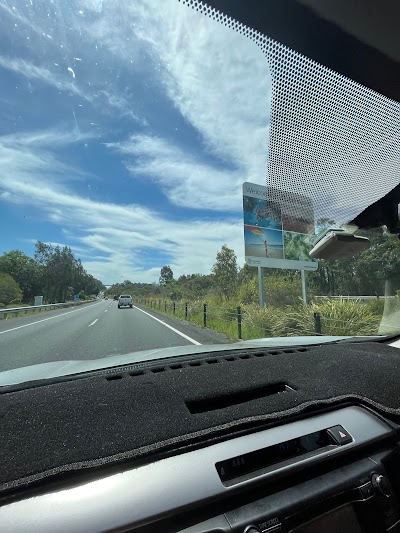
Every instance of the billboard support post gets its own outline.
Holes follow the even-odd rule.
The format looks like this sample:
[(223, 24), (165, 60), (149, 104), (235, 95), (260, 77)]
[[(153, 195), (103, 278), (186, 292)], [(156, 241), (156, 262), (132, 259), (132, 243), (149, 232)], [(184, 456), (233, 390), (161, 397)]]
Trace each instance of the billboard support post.
[(258, 268), (258, 272), (259, 292), (259, 298), (260, 308), (264, 308), (265, 306), (265, 290), (263, 280), (263, 268), (259, 266)]
[(302, 269), (301, 272), (301, 278), (302, 292), (302, 296), (304, 305), (307, 305), (307, 301), (306, 284), (306, 274), (305, 270)]

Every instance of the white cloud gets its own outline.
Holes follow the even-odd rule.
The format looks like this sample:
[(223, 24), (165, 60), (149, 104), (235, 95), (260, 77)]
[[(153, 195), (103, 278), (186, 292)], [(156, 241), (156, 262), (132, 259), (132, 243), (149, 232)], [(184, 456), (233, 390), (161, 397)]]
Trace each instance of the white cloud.
[[(220, 163), (202, 165), (199, 158), (192, 158), (170, 142), (147, 136), (135, 137), (130, 141), (119, 145), (120, 151), (139, 158), (139, 162), (127, 160), (127, 167), (133, 173), (140, 172), (160, 182), (172, 202), (185, 206), (199, 207), (205, 198), (207, 206), (216, 209), (231, 209), (238, 206), (238, 189), (243, 181), (265, 183), (266, 175), (271, 80), (267, 62), (257, 45), (244, 36), (174, 0), (162, 0), (155, 10), (153, 3), (144, 1), (113, 5), (114, 9), (109, 9), (109, 2), (103, 2), (102, 15), (86, 28), (90, 35), (100, 39), (104, 46), (124, 63), (136, 62), (136, 50), (144, 49), (151, 59), (148, 68), (157, 72), (157, 79), (175, 107), (198, 133), (204, 150), (220, 159)], [(223, 164), (233, 171), (219, 171)], [(194, 200), (195, 190), (199, 200)], [(151, 154), (149, 148), (156, 149)]]
[[(257, 45), (246, 37), (174, 0), (138, 0), (131, 2), (108, 0), (87, 0), (82, 2), (82, 11), (66, 10), (59, 5), (63, 17), (42, 17), (39, 11), (21, 2), (13, 12), (6, 10), (10, 17), (26, 25), (30, 23), (35, 34), (43, 36), (37, 49), (45, 48), (47, 62), (43, 65), (43, 54), (30, 61), (18, 58), (0, 57), (0, 65), (33, 80), (39, 80), (69, 93), (79, 95), (102, 112), (113, 109), (145, 126), (149, 126), (144, 116), (139, 118), (140, 98), (137, 102), (135, 91), (118, 80), (121, 72), (139, 79), (143, 73), (150, 82), (168, 95), (171, 103), (198, 133), (203, 149), (218, 157), (220, 162), (200, 165), (199, 160), (186, 157), (181, 165), (177, 165), (176, 157), (178, 149), (172, 145), (170, 153), (159, 160), (155, 157), (142, 161), (138, 168), (149, 177), (160, 169), (167, 170), (162, 177), (162, 186), (172, 202), (185, 206), (196, 207), (204, 200), (214, 209), (235, 209), (240, 205), (237, 191), (243, 181), (264, 183), (266, 174), (270, 89), (270, 76), (266, 60)], [(189, 176), (187, 183), (176, 184), (184, 174)], [(135, 163), (127, 161), (128, 169), (135, 171)], [(47, 34), (60, 36), (57, 40), (45, 38)], [(222, 172), (222, 162), (231, 170)], [(49, 70), (52, 60), (59, 65)], [(193, 202), (195, 190), (199, 201)], [(74, 66), (76, 56), (81, 60)]]
[[(53, 175), (63, 169), (63, 164), (44, 147), (44, 140), (50, 144), (51, 133), (47, 132), (25, 133), (26, 142), (24, 146), (22, 135), (12, 149), (10, 145), (10, 136), (0, 137), (0, 194), (3, 201), (27, 204), (41, 210), (43, 217), (62, 226), (72, 247), (76, 246), (87, 251), (82, 258), (85, 266), (93, 275), (108, 282), (121, 281), (128, 278), (137, 281), (157, 281), (160, 268), (168, 261), (177, 275), (194, 272), (208, 273), (218, 250), (225, 242), (238, 252), (239, 260), (243, 262), (241, 220), (222, 217), (219, 221), (191, 219), (179, 222), (163, 216), (153, 210), (136, 204), (124, 205), (98, 201), (76, 194), (69, 188), (53, 179)], [(65, 139), (73, 139), (74, 135), (65, 133)]]
[[(112, 110), (118, 110), (121, 116), (126, 116), (144, 125), (145, 121), (137, 116), (132, 110), (132, 104), (120, 94), (115, 94), (112, 89), (107, 89), (96, 90), (85, 83), (78, 83), (74, 70), (70, 67), (66, 68), (67, 74), (58, 68), (52, 71), (47, 68), (42, 66), (38, 66), (33, 63), (20, 58), (13, 58), (4, 56), (0, 56), (0, 67), (16, 73), (30, 80), (37, 80), (60, 91), (75, 95), (83, 99), (93, 105), (102, 112), (111, 113)], [(69, 73), (68, 72), (72, 73), (72, 77)]]
[[(234, 163), (256, 177), (265, 177), (269, 118), (270, 114), (270, 93), (271, 83), (268, 63), (259, 47), (246, 37), (214, 20), (186, 6), (181, 6), (185, 8), (175, 17), (168, 17), (160, 9), (153, 14), (158, 24), (148, 24), (141, 36), (152, 46), (156, 57), (160, 59), (164, 67), (163, 82), (171, 99), (182, 114), (201, 134), (209, 150), (230, 162)], [(160, 36), (156, 30), (159, 26), (163, 29)], [(165, 11), (169, 2), (165, 2)]]
[(208, 273), (223, 242), (234, 249), (243, 263), (242, 217), (227, 217), (226, 211), (240, 211), (240, 186), (243, 181), (264, 182), (266, 173), (270, 82), (267, 64), (257, 46), (246, 38), (174, 0), (122, 2), (111, 0), (85, 0), (80, 13), (64, 9), (64, 17), (52, 17), (50, 22), (36, 11), (19, 7), (24, 26), (29, 20), (40, 43), (25, 59), (0, 56), (0, 66), (17, 73), (31, 81), (35, 80), (83, 98), (97, 110), (110, 114), (113, 109), (136, 120), (141, 105), (126, 79), (144, 76), (160, 91), (167, 95), (171, 104), (198, 137), (199, 153), (188, 152), (177, 134), (177, 141), (166, 140), (143, 120), (148, 133), (128, 135), (124, 142), (109, 143), (109, 148), (121, 153), (131, 174), (143, 176), (159, 184), (172, 203), (194, 209), (207, 208), (221, 212), (217, 220), (199, 219), (194, 210), (192, 216), (180, 221), (141, 205), (124, 205), (87, 198), (73, 191), (69, 180), (82, 172), (69, 167), (56, 156), (52, 148), (84, 139), (76, 132), (63, 134), (56, 130), (0, 137), (0, 194), (6, 195), (3, 201), (25, 203), (38, 208), (47, 220), (62, 227), (72, 245), (88, 250), (83, 262), (89, 271), (106, 282), (120, 281), (127, 278), (137, 281), (157, 281), (160, 269), (166, 262), (170, 263), (176, 275), (193, 272)]
[(0, 56), (0, 67), (14, 72), (31, 80), (38, 80), (56, 88), (79, 96), (91, 102), (93, 98), (81, 90), (80, 90), (76, 83), (69, 81), (46, 68), (38, 66), (32, 63), (19, 58), (15, 58)]
[(162, 139), (145, 135), (134, 135), (128, 141), (116, 143), (108, 143), (107, 146), (127, 157), (125, 163), (127, 168), (133, 176), (146, 176), (160, 185), (170, 201), (176, 204), (194, 209), (210, 209), (222, 211), (236, 211), (240, 210), (241, 194), (241, 185), (243, 181), (251, 181), (238, 170), (229, 171), (203, 162), (200, 157), (186, 152)]
[(11, 148), (27, 148), (31, 147), (52, 149), (71, 144), (76, 143), (96, 137), (96, 134), (92, 132), (82, 132), (59, 127), (51, 129), (25, 132), (18, 132), (1, 136), (0, 139), (1, 145)]

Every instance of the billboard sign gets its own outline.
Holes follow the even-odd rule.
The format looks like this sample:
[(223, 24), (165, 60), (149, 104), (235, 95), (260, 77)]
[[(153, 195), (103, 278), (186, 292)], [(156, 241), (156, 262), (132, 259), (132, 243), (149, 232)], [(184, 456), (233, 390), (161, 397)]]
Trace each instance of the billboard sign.
[(316, 270), (318, 266), (317, 262), (309, 257), (308, 253), (313, 246), (315, 238), (314, 213), (311, 199), (301, 194), (287, 192), (256, 184), (244, 182), (243, 189), (244, 235), (246, 264), (253, 266), (302, 270)]

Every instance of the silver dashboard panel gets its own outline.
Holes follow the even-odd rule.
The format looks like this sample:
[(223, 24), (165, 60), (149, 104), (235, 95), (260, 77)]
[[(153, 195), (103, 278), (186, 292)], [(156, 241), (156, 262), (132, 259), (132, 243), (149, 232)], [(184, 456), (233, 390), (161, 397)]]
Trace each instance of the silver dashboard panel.
[(221, 461), (333, 426), (341, 425), (353, 436), (353, 442), (341, 447), (322, 451), (316, 455), (297, 458), (294, 463), (277, 465), (272, 469), (257, 476), (256, 480), (273, 478), (277, 471), (289, 473), (301, 463), (305, 466), (310, 465), (324, 457), (330, 457), (356, 446), (364, 445), (373, 440), (389, 436), (392, 430), (384, 421), (361, 407), (348, 407), (232, 439), (138, 467), (124, 470), (92, 481), (34, 496), (0, 507), (0, 530), (9, 532), (66, 532), (77, 531), (96, 532), (137, 527), (199, 502), (226, 494), (254, 483), (254, 479), (245, 479), (231, 486), (223, 486), (214, 464)]

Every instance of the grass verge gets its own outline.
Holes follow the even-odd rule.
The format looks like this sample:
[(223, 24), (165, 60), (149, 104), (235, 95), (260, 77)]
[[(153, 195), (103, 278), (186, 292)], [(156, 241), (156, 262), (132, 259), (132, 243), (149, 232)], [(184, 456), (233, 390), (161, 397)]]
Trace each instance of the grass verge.
[[(254, 304), (245, 305), (241, 306), (241, 338), (245, 340), (256, 338), (315, 335), (314, 313), (319, 313), (321, 318), (321, 334), (326, 335), (349, 336), (365, 336), (378, 334), (382, 316), (382, 307), (374, 302), (364, 303), (357, 301), (324, 300), (312, 303), (306, 306), (302, 304), (281, 307), (269, 306), (262, 309)], [(204, 327), (204, 305), (201, 301), (185, 303), (160, 300), (153, 300), (149, 305), (149, 300), (138, 300), (139, 304), (162, 313), (193, 323), (200, 327)], [(235, 340), (239, 339), (238, 316), (238, 308), (233, 304), (217, 305), (213, 302), (207, 305), (207, 314), (206, 327), (227, 335), (230, 339)]]

